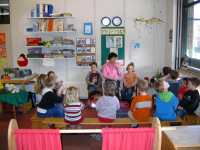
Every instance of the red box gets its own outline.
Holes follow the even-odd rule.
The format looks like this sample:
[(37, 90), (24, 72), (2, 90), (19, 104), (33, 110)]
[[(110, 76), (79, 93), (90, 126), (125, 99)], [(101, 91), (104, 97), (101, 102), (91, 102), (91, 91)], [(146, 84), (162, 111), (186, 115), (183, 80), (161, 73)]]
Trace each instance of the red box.
[(27, 44), (38, 44), (39, 42), (40, 40), (41, 42), (41, 38), (26, 38), (27, 40)]

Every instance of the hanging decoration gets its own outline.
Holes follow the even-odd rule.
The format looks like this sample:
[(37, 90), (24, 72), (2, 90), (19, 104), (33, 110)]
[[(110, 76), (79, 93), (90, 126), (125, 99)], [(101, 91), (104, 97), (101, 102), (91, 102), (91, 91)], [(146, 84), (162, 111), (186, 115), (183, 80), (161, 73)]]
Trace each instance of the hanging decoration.
[[(160, 19), (161, 15), (161, 11), (160, 10), (160, 14), (159, 18), (155, 17), (156, 16), (155, 5), (155, 0), (154, 1), (154, 7), (153, 5), (154, 8), (153, 17), (149, 19), (146, 20), (146, 19), (140, 17), (140, 19), (135, 18), (134, 20), (133, 18), (134, 24), (135, 22), (134, 26), (140, 35), (140, 30), (137, 25), (138, 25), (137, 22), (141, 22), (140, 23), (141, 26), (141, 23), (145, 23), (145, 28), (144, 29), (148, 28), (151, 29), (152, 29), (153, 22), (154, 23), (156, 23), (156, 25), (160, 23), (160, 24), (163, 23), (165, 23)], [(142, 17), (142, 12), (141, 15)], [(144, 10), (146, 10), (145, 8)], [(151, 33), (150, 31), (149, 33)]]

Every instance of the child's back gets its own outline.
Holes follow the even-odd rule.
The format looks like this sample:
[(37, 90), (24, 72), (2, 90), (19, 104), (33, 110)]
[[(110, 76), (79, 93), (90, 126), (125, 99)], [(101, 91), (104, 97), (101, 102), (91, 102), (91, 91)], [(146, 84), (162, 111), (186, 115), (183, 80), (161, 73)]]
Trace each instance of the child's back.
[(133, 112), (132, 115), (135, 120), (140, 121), (145, 121), (149, 119), (150, 115), (150, 111), (152, 104), (152, 97), (148, 94), (146, 95), (141, 95), (137, 96), (134, 98), (133, 99), (131, 104), (130, 111)]
[(174, 70), (173, 69), (170, 73), (171, 79), (171, 81), (166, 81), (170, 84), (169, 85), (168, 91), (171, 91), (177, 98), (179, 90), (181, 82), (181, 80), (177, 80), (177, 79), (179, 76), (179, 75), (178, 71)]
[(158, 92), (156, 99), (156, 113), (155, 111), (154, 116), (159, 118), (160, 119), (165, 121), (169, 121), (176, 120), (176, 115), (175, 110), (177, 109), (178, 103), (179, 102), (177, 97), (171, 92), (168, 92), (169, 84), (166, 82), (162, 80), (158, 80), (154, 85), (155, 90)]

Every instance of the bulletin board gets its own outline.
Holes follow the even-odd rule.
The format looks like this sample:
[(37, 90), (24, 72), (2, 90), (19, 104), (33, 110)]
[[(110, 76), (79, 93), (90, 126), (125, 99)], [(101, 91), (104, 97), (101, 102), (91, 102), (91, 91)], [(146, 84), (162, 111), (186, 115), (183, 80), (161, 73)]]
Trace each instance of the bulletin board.
[(123, 27), (101, 27), (101, 65), (103, 66), (106, 62), (107, 58), (108, 60), (108, 56), (110, 53), (110, 51), (114, 52), (117, 51), (118, 59), (124, 59), (125, 49), (125, 33), (126, 35), (125, 28)]
[(96, 43), (96, 39), (94, 38), (77, 38), (76, 41), (76, 45), (77, 61), (77, 66), (90, 66), (91, 63), (95, 61), (96, 61), (96, 46), (95, 48)]

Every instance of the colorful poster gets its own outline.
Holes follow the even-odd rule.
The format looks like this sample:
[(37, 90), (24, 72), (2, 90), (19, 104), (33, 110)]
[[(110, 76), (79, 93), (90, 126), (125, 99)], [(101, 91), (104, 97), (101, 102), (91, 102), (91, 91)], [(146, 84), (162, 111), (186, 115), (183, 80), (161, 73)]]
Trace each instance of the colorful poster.
[(0, 33), (0, 58), (7, 58), (6, 47), (6, 42), (5, 33)]

